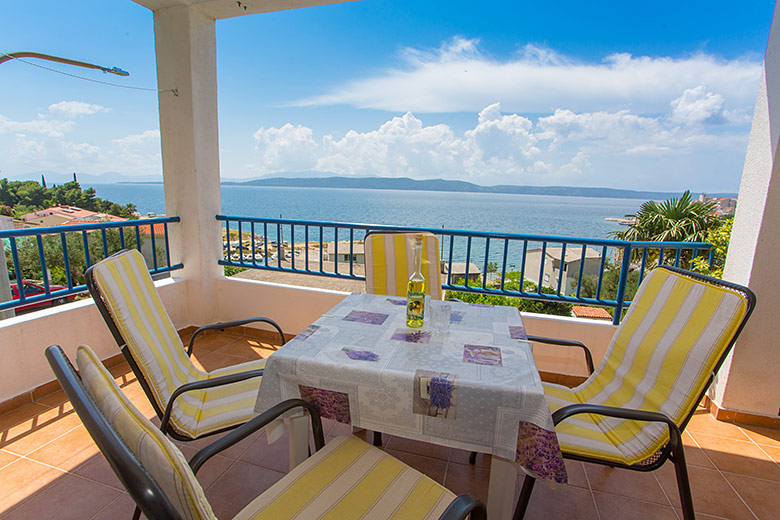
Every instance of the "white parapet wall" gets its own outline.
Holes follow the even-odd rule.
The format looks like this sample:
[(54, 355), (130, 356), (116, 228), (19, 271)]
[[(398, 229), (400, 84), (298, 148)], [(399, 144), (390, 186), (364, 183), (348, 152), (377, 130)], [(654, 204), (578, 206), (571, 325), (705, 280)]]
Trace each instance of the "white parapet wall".
[[(119, 353), (119, 349), (92, 300), (87, 299), (15, 317), (0, 321), (0, 403), (28, 392), (53, 380), (54, 376), (43, 353), (47, 347), (54, 344), (60, 345), (73, 361), (78, 344), (86, 344), (92, 347), (103, 360)], [(187, 326), (186, 281), (168, 279), (155, 283), (168, 312), (178, 329)]]
[[(617, 327), (610, 322), (602, 320), (596, 320), (528, 313), (521, 313), (524, 325), (528, 334), (552, 338), (575, 340), (584, 343), (592, 353), (594, 365), (598, 366), (607, 351), (613, 335)], [(533, 355), (539, 371), (578, 376), (587, 376), (588, 372), (584, 354), (581, 348), (549, 345), (536, 342), (533, 346)]]
[[(219, 315), (213, 317), (220, 322), (255, 316), (266, 316), (278, 322), (286, 334), (297, 334), (344, 298), (349, 293), (226, 277), (218, 282), (218, 303)], [(527, 313), (522, 313), (528, 334), (581, 341), (591, 349), (596, 366), (602, 360), (616, 327), (609, 322)], [(539, 370), (569, 375), (588, 376), (587, 367), (582, 349), (534, 344), (534, 354)], [(272, 330), (270, 326), (259, 324), (257, 328)]]

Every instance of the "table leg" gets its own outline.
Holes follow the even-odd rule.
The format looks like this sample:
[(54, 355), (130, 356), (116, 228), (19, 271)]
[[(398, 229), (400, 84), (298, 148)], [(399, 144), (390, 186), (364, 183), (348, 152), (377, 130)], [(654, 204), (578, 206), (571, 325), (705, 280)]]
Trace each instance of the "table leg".
[(289, 431), (290, 435), (289, 446), (289, 466), (291, 470), (306, 459), (309, 455), (309, 419), (308, 415), (304, 415), (289, 418)]
[(515, 502), (514, 498), (517, 479), (517, 466), (514, 461), (495, 456), (492, 457), (487, 506), (488, 520), (505, 520), (511, 518), (514, 510)]

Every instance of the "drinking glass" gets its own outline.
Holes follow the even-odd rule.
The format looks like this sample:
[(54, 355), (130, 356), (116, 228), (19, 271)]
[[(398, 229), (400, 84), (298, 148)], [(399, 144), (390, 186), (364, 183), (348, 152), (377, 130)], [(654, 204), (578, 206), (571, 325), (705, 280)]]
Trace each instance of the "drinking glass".
[(436, 332), (445, 332), (449, 330), (451, 313), (451, 305), (448, 303), (438, 303), (430, 306), (431, 314), (431, 323), (432, 329)]

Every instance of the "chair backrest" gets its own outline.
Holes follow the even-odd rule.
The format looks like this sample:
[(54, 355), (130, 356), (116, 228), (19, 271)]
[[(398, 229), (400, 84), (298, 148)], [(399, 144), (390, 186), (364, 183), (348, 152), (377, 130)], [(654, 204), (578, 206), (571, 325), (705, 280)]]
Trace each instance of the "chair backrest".
[(182, 454), (171, 441), (132, 405), (92, 350), (85, 346), (79, 347), (77, 353), (78, 376), (60, 346), (51, 346), (46, 351), (47, 359), (81, 420), (118, 477), (148, 519), (216, 519), (201, 487)]
[[(573, 390), (580, 400), (586, 403), (663, 412), (682, 429), (691, 416), (750, 315), (755, 304), (755, 296), (748, 288), (671, 267), (655, 268), (642, 283), (625, 318), (616, 331), (604, 359), (590, 378)], [(657, 423), (641, 423), (603, 417), (601, 427), (628, 458), (639, 462), (651, 456), (668, 440), (666, 425)]]
[[(137, 250), (125, 250), (108, 257), (87, 270), (86, 281), (91, 294), (120, 348), (127, 348), (132, 358), (131, 365), (157, 412), (160, 416), (175, 389), (188, 382), (204, 379), (208, 376), (193, 365), (154, 285), (143, 257)], [(182, 402), (181, 406), (199, 407), (202, 397), (198, 391), (186, 393), (179, 398)]]
[[(408, 279), (415, 269), (414, 261), (415, 235), (421, 233), (389, 232), (369, 232), (365, 238), (366, 282), (366, 289), (368, 293), (393, 295), (406, 297)], [(442, 299), (439, 253), (439, 243), (437, 237), (431, 233), (423, 233), (423, 254), (422, 269), (426, 282), (426, 293), (434, 299)]]

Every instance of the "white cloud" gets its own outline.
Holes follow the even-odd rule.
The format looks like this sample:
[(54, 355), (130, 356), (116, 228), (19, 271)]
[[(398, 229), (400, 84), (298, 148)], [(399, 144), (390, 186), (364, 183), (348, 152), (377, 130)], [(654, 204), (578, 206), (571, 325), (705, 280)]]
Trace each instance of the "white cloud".
[[(706, 172), (708, 181), (721, 182), (721, 186), (737, 186), (747, 137), (744, 128), (729, 124), (720, 125), (716, 134), (707, 133), (708, 126), (684, 124), (668, 113), (653, 117), (636, 115), (627, 110), (580, 113), (564, 108), (534, 121), (515, 113), (504, 113), (497, 102), (479, 111), (473, 127), (461, 133), (444, 124), (426, 125), (411, 112), (392, 118), (374, 130), (363, 132), (351, 130), (339, 138), (328, 134), (317, 140), (311, 128), (287, 124), (279, 128), (261, 128), (254, 133), (257, 157), (252, 174), (314, 170), (346, 175), (462, 179), (484, 184), (564, 184), (669, 189), (684, 186), (692, 176), (691, 164), (701, 175)], [(640, 178), (644, 184), (635, 184)]]
[(716, 93), (708, 92), (705, 86), (699, 85), (697, 87), (685, 90), (681, 96), (671, 101), (670, 105), (673, 110), (672, 115), (672, 119), (677, 122), (685, 124), (708, 123), (722, 123), (726, 121), (724, 110), (725, 98), (721, 95)]
[(36, 120), (26, 121), (14, 121), (4, 116), (0, 115), (0, 133), (28, 133), (39, 134), (51, 137), (60, 137), (73, 128), (73, 122), (67, 121), (50, 120), (42, 118)]
[(121, 138), (112, 139), (113, 142), (122, 147), (126, 147), (142, 145), (152, 143), (159, 144), (160, 138), (160, 132), (157, 128), (153, 130), (147, 130), (139, 134), (131, 134)]
[(48, 107), (50, 112), (53, 114), (69, 118), (74, 118), (86, 115), (90, 115), (101, 112), (109, 112), (109, 109), (100, 105), (77, 101), (63, 101), (58, 103), (52, 104)]
[(456, 38), (433, 52), (406, 48), (402, 53), (404, 67), (388, 69), (373, 77), (356, 79), (336, 87), (330, 92), (294, 102), (302, 106), (339, 104), (398, 112), (434, 113), (439, 112), (475, 112), (498, 100), (506, 110), (518, 113), (549, 113), (562, 106), (577, 112), (615, 111), (627, 108), (638, 114), (655, 114), (667, 112), (670, 101), (679, 97), (681, 92), (703, 85), (724, 97), (724, 105), (731, 110), (752, 111), (761, 71), (761, 61), (746, 59), (720, 60), (710, 55), (700, 54), (680, 58), (636, 56), (620, 53), (607, 56), (600, 62), (582, 62), (543, 47), (528, 45), (516, 56), (505, 60), (494, 59), (479, 51), (479, 41)]

